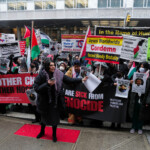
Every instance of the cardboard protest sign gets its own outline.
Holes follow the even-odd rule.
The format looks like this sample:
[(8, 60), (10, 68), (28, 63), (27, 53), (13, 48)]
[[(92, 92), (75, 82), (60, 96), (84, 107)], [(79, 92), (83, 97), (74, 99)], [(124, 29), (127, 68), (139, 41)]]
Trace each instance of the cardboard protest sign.
[(6, 74), (7, 73), (10, 61), (9, 59), (4, 58), (0, 58), (0, 73)]
[(131, 36), (125, 35), (123, 35), (123, 43), (122, 47), (121, 54), (120, 58), (128, 60), (132, 60), (137, 62), (141, 62), (146, 61), (147, 57), (147, 52), (148, 40), (144, 38)]
[(112, 37), (96, 36), (87, 36), (86, 54), (86, 60), (97, 61), (109, 63), (113, 63), (118, 64), (121, 52), (122, 45), (123, 39), (122, 37)]
[(85, 35), (76, 35), (72, 34), (68, 35), (70, 34), (65, 34), (64, 36), (63, 34), (61, 38), (62, 42), (62, 51), (67, 52), (80, 52), (85, 38)]
[(141, 94), (145, 93), (146, 83), (146, 77), (147, 77), (146, 73), (141, 73), (135, 72), (133, 76), (133, 80), (132, 91), (133, 92)]
[(19, 45), (19, 43), (17, 40), (16, 42), (6, 43), (0, 43), (0, 57), (5, 57), (6, 58), (10, 56), (12, 53), (14, 56), (15, 57), (21, 56)]
[(115, 96), (117, 97), (128, 98), (129, 87), (130, 81), (128, 80), (124, 80), (118, 79), (117, 81), (116, 92)]

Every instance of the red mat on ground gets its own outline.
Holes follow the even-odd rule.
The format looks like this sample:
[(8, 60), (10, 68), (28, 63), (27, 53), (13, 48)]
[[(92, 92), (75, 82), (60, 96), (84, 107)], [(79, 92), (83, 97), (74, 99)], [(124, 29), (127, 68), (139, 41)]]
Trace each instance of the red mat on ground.
[[(57, 128), (57, 141), (65, 142), (74, 143), (76, 142), (78, 137), (80, 133), (80, 130), (65, 129), (61, 128)], [(36, 125), (26, 124), (19, 129), (19, 130), (14, 133), (14, 134), (23, 136), (27, 136), (31, 137), (36, 138), (37, 134), (38, 135), (40, 131), (40, 125)], [(45, 130), (45, 135), (40, 139), (45, 139), (52, 140), (52, 127), (46, 127)]]

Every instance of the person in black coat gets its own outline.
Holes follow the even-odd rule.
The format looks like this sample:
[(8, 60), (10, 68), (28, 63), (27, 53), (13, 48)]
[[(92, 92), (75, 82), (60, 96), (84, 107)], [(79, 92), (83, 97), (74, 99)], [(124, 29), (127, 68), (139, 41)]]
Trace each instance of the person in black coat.
[(35, 79), (33, 86), (35, 90), (38, 94), (37, 106), (37, 110), (41, 115), (41, 130), (39, 134), (38, 133), (37, 138), (39, 138), (43, 136), (45, 131), (45, 126), (47, 125), (51, 125), (53, 130), (53, 141), (56, 142), (57, 140), (56, 133), (58, 123), (59, 125), (60, 119), (60, 114), (59, 114), (61, 106), (65, 107), (65, 104), (63, 96), (62, 88), (62, 84), (63, 82), (68, 83), (78, 83), (83, 82), (87, 80), (87, 76), (82, 79), (76, 79), (70, 78), (62, 73), (61, 71), (55, 68), (55, 64), (48, 58), (44, 60), (43, 67), (39, 73), (39, 74)]

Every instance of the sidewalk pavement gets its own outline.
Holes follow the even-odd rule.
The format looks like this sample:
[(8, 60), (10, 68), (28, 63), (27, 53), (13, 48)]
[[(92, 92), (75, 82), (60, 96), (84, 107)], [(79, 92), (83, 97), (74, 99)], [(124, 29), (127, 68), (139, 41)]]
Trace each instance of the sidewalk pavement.
[(57, 127), (61, 128), (74, 129), (80, 130), (80, 134), (76, 143), (56, 142), (55, 144), (53, 141), (49, 140), (39, 139), (28, 137), (26, 137), (13, 134), (21, 127), (26, 123), (31, 124), (31, 120), (20, 119), (1, 115), (0, 118), (0, 150), (150, 150), (150, 146), (148, 140), (150, 136), (150, 131), (146, 130), (144, 130), (144, 134), (142, 135), (138, 135), (137, 133), (133, 134), (129, 134), (129, 129), (123, 129), (119, 131), (112, 130), (108, 128), (100, 128), (80, 127), (64, 125), (60, 125)]

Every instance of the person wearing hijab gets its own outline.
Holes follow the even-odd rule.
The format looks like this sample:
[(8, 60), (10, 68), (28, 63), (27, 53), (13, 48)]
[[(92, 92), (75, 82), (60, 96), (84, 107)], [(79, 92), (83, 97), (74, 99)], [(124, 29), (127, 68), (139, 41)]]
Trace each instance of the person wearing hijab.
[(52, 60), (47, 58), (45, 60), (43, 64), (43, 67), (39, 73), (39, 74), (35, 79), (33, 86), (35, 90), (38, 94), (37, 106), (37, 110), (41, 115), (41, 128), (40, 132), (37, 136), (37, 138), (42, 138), (40, 137), (44, 136), (45, 131), (45, 127), (46, 125), (50, 125), (52, 126), (53, 136), (53, 141), (56, 142), (57, 140), (56, 132), (57, 128), (58, 123), (59, 125), (60, 119), (60, 108), (65, 106), (64, 97), (63, 99), (62, 84), (63, 82), (68, 83), (79, 83), (83, 82), (87, 80), (87, 77), (85, 77), (81, 79), (75, 79), (67, 77), (65, 74), (58, 69), (55, 68), (55, 64)]

